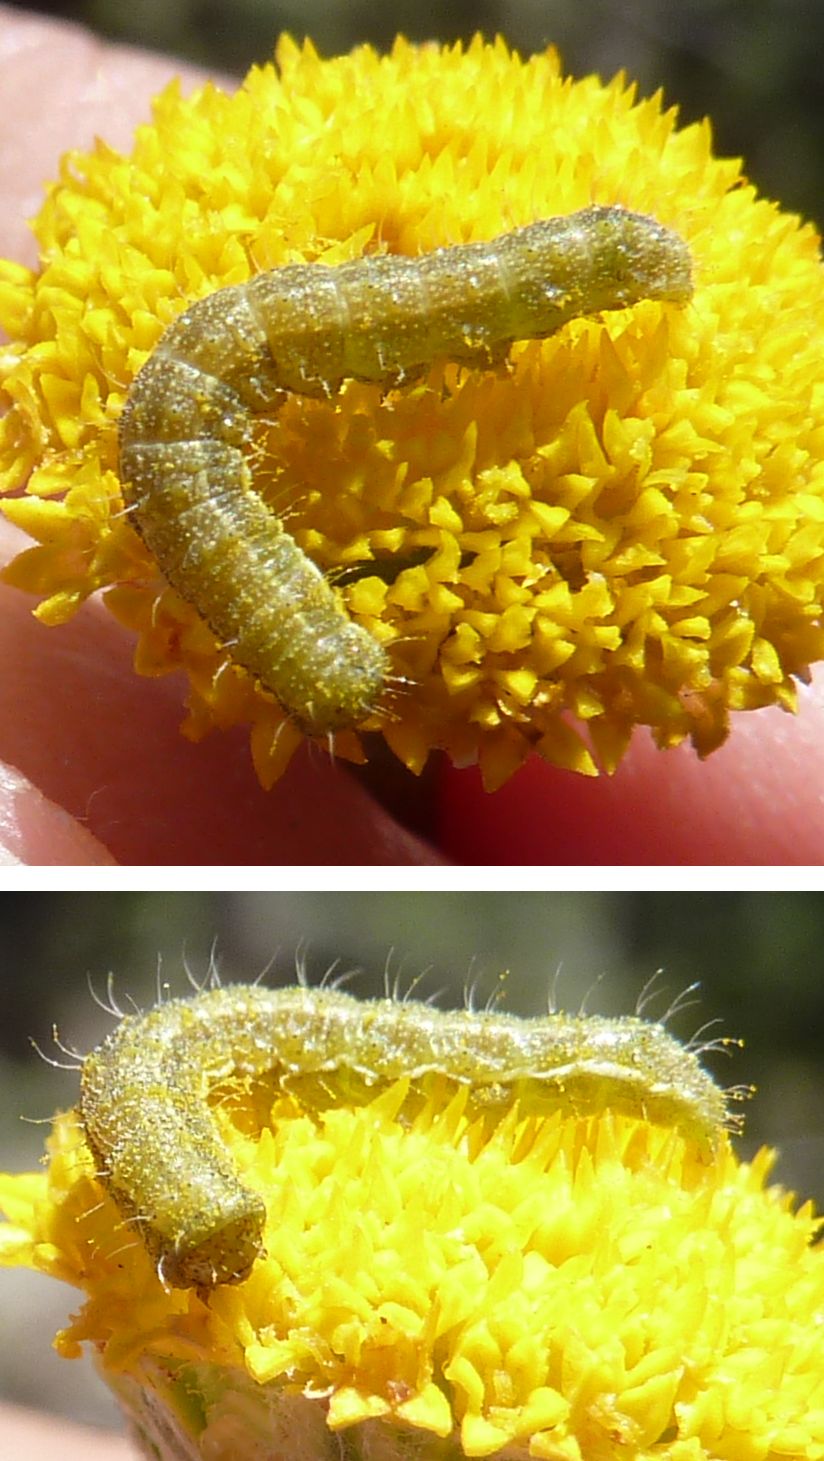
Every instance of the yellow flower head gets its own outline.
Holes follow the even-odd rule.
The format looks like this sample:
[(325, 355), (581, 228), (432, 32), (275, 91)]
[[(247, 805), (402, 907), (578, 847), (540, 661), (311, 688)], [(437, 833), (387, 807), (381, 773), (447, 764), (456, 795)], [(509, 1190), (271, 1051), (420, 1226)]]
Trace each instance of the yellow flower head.
[[(737, 162), (713, 158), (707, 124), (680, 129), (658, 97), (638, 103), (623, 80), (569, 82), (551, 52), (525, 61), (479, 39), (465, 49), (397, 45), (382, 59), (366, 48), (329, 62), (283, 41), (275, 67), (254, 68), (234, 97), (208, 84), (185, 101), (172, 84), (126, 158), (100, 143), (91, 155), (69, 154), (34, 226), (42, 258), (36, 271), (0, 264), (0, 320), (11, 338), (0, 362), (9, 409), (0, 425), (0, 488), (16, 494), (3, 509), (39, 542), (7, 569), (7, 579), (40, 595), (39, 618), (56, 625), (99, 588), (115, 615), (139, 633), (136, 668), (151, 676), (184, 667), (191, 683), (187, 734), (248, 721), (260, 780), (269, 785), (283, 770), (302, 732), (161, 575), (122, 505), (117, 428), (131, 383), (174, 318), (204, 296), (268, 270), (305, 261), (333, 265), (384, 252), (414, 257), (445, 245), (490, 239), (536, 220), (612, 204), (655, 218), (687, 244), (695, 291), (686, 305), (654, 299), (568, 323), (547, 339), (516, 343), (506, 365), (485, 369), (436, 360), (424, 378), (396, 386), (350, 380), (328, 400), (293, 395), (258, 414), (249, 458), (256, 490), (333, 584), (348, 612), (389, 654), (390, 687), (362, 729), (379, 729), (401, 760), (418, 771), (435, 745), (462, 762), (479, 757), (487, 786), (499, 785), (533, 748), (555, 763), (593, 774), (596, 764), (572, 722), (584, 723), (599, 764), (614, 770), (636, 724), (648, 724), (662, 747), (690, 737), (702, 754), (724, 741), (730, 710), (795, 703), (794, 680), (823, 655), (824, 517), (824, 277), (815, 233), (746, 187)], [(335, 735), (336, 754), (363, 756), (356, 729)]]
[[(766, 1183), (772, 1158), (763, 1150), (751, 1165), (738, 1161), (723, 1128), (709, 1144), (685, 1125), (616, 1109), (607, 1078), (589, 1083), (587, 1112), (563, 1090), (549, 1101), (537, 1079), (488, 1094), (439, 1072), (371, 1084), (350, 1068), (282, 1077), (213, 1079), (207, 1095), (225, 1152), (248, 1190), (265, 1200), (264, 1249), (243, 1281), (175, 1289), (101, 1184), (76, 1111), (55, 1118), (46, 1173), (0, 1177), (0, 1262), (27, 1265), (77, 1285), (87, 1297), (56, 1345), (68, 1357), (88, 1341), (151, 1456), (230, 1461), (251, 1457), (457, 1461), (464, 1457), (557, 1461), (821, 1461), (824, 1451), (824, 1258), (812, 1209)], [(152, 1028), (170, 1029), (162, 1012), (125, 1036), (142, 1107), (185, 1100), (183, 1085), (152, 1086)], [(175, 1169), (183, 1205), (200, 1186), (193, 1149)], [(116, 1154), (121, 1208), (126, 1177), (126, 1094)], [(608, 1051), (601, 1024), (581, 1020), (582, 1038)], [(388, 1017), (385, 1005), (362, 1006), (361, 1027)], [(486, 1029), (499, 1018), (464, 1015), (445, 1018)], [(208, 1065), (210, 1048), (193, 1025), (188, 1034)], [(83, 1081), (94, 1086), (104, 1046)], [(647, 1026), (650, 1042), (670, 1040), (657, 1026)], [(136, 1224), (154, 1222), (147, 1199)], [(569, 1090), (583, 1091), (580, 1072), (570, 1077)], [(309, 995), (285, 992), (290, 1008)], [(695, 1058), (682, 1051), (685, 1073)]]

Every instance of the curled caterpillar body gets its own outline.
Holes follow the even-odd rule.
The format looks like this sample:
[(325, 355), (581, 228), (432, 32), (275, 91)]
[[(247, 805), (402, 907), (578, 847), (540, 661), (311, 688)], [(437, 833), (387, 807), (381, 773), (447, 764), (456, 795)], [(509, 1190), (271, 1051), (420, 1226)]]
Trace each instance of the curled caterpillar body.
[(261, 1197), (243, 1186), (221, 1141), (207, 1102), (208, 1090), (231, 1075), (279, 1077), (350, 1071), (371, 1087), (438, 1073), (493, 1103), (505, 1103), (516, 1093), (586, 1115), (608, 1108), (677, 1128), (701, 1145), (715, 1146), (728, 1120), (725, 1095), (696, 1059), (660, 1025), (634, 1017), (613, 1019), (555, 1014), (530, 1020), (493, 1012), (441, 1012), (425, 1004), (390, 1000), (362, 1001), (335, 991), (298, 987), (272, 990), (240, 985), (209, 991), (188, 1000), (175, 1000), (142, 1016), (129, 1016), (83, 1063), (79, 1109), (88, 1143), (109, 1193), (136, 1228), (168, 1285), (185, 1288), (239, 1282), (247, 1276), (261, 1247), (266, 1208)]
[(533, 223), (489, 242), (442, 248), (422, 257), (376, 256), (332, 268), (318, 264), (289, 266), (262, 273), (244, 285), (223, 288), (190, 307), (167, 329), (130, 390), (119, 428), (120, 472), (126, 502), (165, 576), (229, 647), (233, 659), (248, 669), (308, 734), (319, 735), (359, 725), (377, 708), (390, 668), (386, 651), (366, 629), (350, 620), (337, 593), (256, 492), (247, 459), (254, 414), (272, 406), (282, 391), (329, 396), (347, 377), (396, 386), (441, 357), (480, 366), (499, 358), (514, 341), (549, 336), (575, 317), (633, 305), (643, 299), (683, 302), (692, 294), (690, 255), (682, 239), (653, 219), (616, 207), (595, 206), (569, 216)]

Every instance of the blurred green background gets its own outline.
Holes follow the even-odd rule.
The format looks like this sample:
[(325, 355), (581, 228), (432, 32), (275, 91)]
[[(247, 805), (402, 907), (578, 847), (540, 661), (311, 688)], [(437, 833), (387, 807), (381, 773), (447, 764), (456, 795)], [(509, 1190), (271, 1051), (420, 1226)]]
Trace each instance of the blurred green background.
[[(87, 979), (103, 997), (111, 970), (116, 1000), (147, 1006), (155, 1000), (158, 977), (176, 993), (186, 993), (185, 963), (196, 978), (205, 975), (215, 943), (224, 980), (252, 979), (266, 969), (270, 984), (293, 983), (296, 957), (304, 958), (309, 978), (317, 981), (331, 964), (364, 971), (347, 987), (362, 995), (383, 993), (384, 968), (404, 986), (426, 970), (418, 991), (424, 997), (443, 988), (442, 1005), (462, 1003), (464, 984), (476, 980), (480, 1002), (495, 989), (501, 972), (508, 969), (505, 1008), (518, 1013), (543, 1012), (554, 979), (559, 1006), (576, 1011), (589, 990), (588, 1009), (604, 1014), (631, 1013), (647, 980), (661, 967), (662, 994), (646, 1013), (651, 1018), (663, 1016), (670, 1001), (696, 979), (701, 981), (698, 1004), (678, 1017), (672, 1029), (686, 1040), (708, 1019), (721, 1021), (712, 1031), (744, 1037), (745, 1050), (707, 1060), (721, 1084), (756, 1082), (760, 1090), (746, 1111), (745, 1155), (764, 1141), (782, 1148), (777, 1180), (824, 1205), (824, 982), (821, 971), (824, 936), (824, 894), (434, 893), (253, 893), (241, 894), (172, 893), (0, 894), (0, 1170), (34, 1169), (41, 1155), (46, 1128), (31, 1123), (76, 1100), (78, 1073), (50, 1067), (31, 1050), (29, 1036), (60, 1061), (66, 1059), (51, 1043), (53, 1022), (66, 1045), (85, 1051), (111, 1028), (112, 1019), (94, 1004)], [(108, 1400), (85, 1363), (60, 1361), (50, 1351), (51, 1336), (78, 1302), (75, 1292), (36, 1276), (0, 1270), (0, 1396), (102, 1423), (111, 1417)]]
[(718, 151), (746, 157), (748, 173), (762, 191), (821, 223), (823, 174), (821, 57), (824, 50), (824, 4), (819, 0), (396, 0), (391, 6), (369, 0), (135, 0), (43, 0), (29, 7), (86, 23), (104, 36), (164, 51), (209, 67), (242, 74), (252, 62), (270, 58), (275, 37), (283, 30), (311, 37), (326, 56), (367, 40), (384, 49), (398, 30), (415, 40), (467, 38), (478, 29), (490, 36), (498, 32), (525, 54), (555, 42), (572, 74), (597, 71), (607, 78), (623, 67), (647, 95), (663, 85), (668, 102), (678, 102), (685, 122), (710, 114), (714, 123)]

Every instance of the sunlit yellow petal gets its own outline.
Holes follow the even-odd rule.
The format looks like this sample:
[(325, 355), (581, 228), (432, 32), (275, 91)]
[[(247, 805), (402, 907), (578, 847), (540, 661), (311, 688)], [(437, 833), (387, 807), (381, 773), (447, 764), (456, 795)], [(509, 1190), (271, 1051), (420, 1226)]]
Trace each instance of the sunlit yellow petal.
[(467, 1108), (467, 1092), (438, 1077), (388, 1087), (366, 1104), (348, 1097), (333, 1075), (298, 1096), (279, 1093), (268, 1117), (263, 1094), (235, 1085), (216, 1109), (223, 1136), (250, 1185), (267, 1196), (265, 1250), (245, 1282), (207, 1291), (166, 1289), (141, 1243), (99, 1185), (74, 1112), (56, 1118), (47, 1173), (0, 1178), (0, 1263), (27, 1265), (69, 1280), (86, 1294), (83, 1305), (56, 1343), (68, 1357), (88, 1341), (152, 1455), (192, 1454), (216, 1461), (274, 1454), (387, 1458), (544, 1457), (710, 1461), (717, 1457), (819, 1461), (824, 1454), (824, 1260), (814, 1211), (767, 1184), (773, 1154), (740, 1163), (725, 1136), (714, 1155), (677, 1132), (607, 1111), (593, 1117), (531, 1111), (517, 1101), (493, 1118)]
[[(438, 745), (460, 763), (479, 758), (488, 786), (500, 785), (532, 750), (583, 775), (615, 769), (635, 724), (648, 724), (661, 747), (690, 737), (703, 755), (724, 741), (730, 711), (795, 702), (795, 679), (824, 654), (822, 591), (824, 584), (824, 278), (815, 231), (754, 194), (734, 160), (714, 158), (707, 124), (681, 128), (658, 96), (639, 102), (622, 79), (567, 81), (553, 52), (525, 60), (478, 39), (467, 48), (416, 48), (398, 40), (388, 57), (364, 48), (330, 61), (284, 40), (275, 66), (255, 67), (234, 97), (209, 84), (185, 100), (175, 83), (159, 97), (128, 158), (100, 143), (92, 154), (69, 154), (34, 226), (43, 261), (36, 271), (0, 264), (0, 320), (11, 338), (0, 359), (8, 410), (0, 423), (0, 489), (30, 494), (6, 509), (42, 545), (10, 567), (8, 580), (42, 597), (41, 620), (58, 624), (101, 587), (117, 616), (138, 630), (137, 670), (154, 675), (183, 668), (190, 678), (188, 735), (241, 721), (251, 725), (255, 766), (266, 785), (280, 775), (299, 740), (279, 710), (167, 587), (123, 514), (117, 475), (117, 422), (130, 383), (168, 323), (191, 301), (263, 269), (306, 259), (335, 264), (381, 248), (414, 255), (444, 244), (480, 239), (597, 202), (648, 212), (683, 236), (694, 258), (695, 296), (685, 308), (653, 302), (570, 324), (549, 340), (515, 345), (507, 370), (473, 371), (436, 361), (427, 380), (392, 392), (351, 381), (333, 401), (291, 400), (256, 433), (257, 482), (306, 552), (340, 581), (347, 609), (390, 650), (394, 679), (379, 712), (367, 722), (415, 772)], [(346, 733), (335, 754), (358, 758), (358, 736)]]

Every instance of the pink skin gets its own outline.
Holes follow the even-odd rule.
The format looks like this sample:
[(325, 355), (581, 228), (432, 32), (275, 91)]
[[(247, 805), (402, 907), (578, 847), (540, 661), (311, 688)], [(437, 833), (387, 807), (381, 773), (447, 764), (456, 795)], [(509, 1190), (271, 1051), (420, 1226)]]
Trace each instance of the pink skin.
[[(132, 642), (99, 603), (88, 604), (70, 623), (58, 629), (45, 629), (31, 616), (31, 602), (19, 592), (0, 585), (0, 651), (4, 692), (0, 700), (0, 765), (7, 762), (7, 778), (0, 774), (0, 858), (29, 864), (98, 863), (201, 865), (425, 863), (438, 860), (423, 844), (399, 827), (356, 782), (319, 752), (299, 752), (285, 779), (268, 794), (258, 785), (252, 768), (245, 729), (214, 734), (195, 746), (180, 736), (184, 691), (182, 676), (146, 681), (132, 671)], [(24, 536), (5, 525), (0, 532), (7, 556), (25, 545)]]
[(824, 668), (818, 666), (811, 685), (799, 688), (800, 711), (793, 717), (774, 707), (737, 715), (728, 742), (702, 763), (687, 743), (666, 753), (656, 749), (648, 732), (637, 731), (632, 747), (613, 778), (588, 779), (560, 771), (534, 758), (494, 797), (483, 793), (477, 772), (445, 771), (440, 787), (438, 844), (445, 853), (457, 862), (565, 865), (817, 865), (824, 862)]
[[(0, 588), (0, 658), (4, 692), (0, 700), (0, 760), (10, 771), (0, 782), (0, 860), (26, 863), (267, 864), (429, 864), (443, 858), (398, 825), (363, 787), (319, 754), (298, 754), (280, 786), (265, 794), (254, 780), (243, 730), (213, 735), (196, 747), (179, 737), (184, 687), (177, 677), (148, 682), (133, 675), (129, 638), (95, 602), (62, 629), (45, 630), (30, 617), (31, 602), (19, 592)], [(443, 855), (471, 863), (819, 864), (824, 857), (824, 676), (802, 693), (803, 711), (794, 719), (775, 709), (739, 716), (727, 746), (701, 764), (688, 747), (659, 754), (641, 731), (615, 778), (590, 781), (533, 762), (494, 797), (481, 792), (476, 772), (446, 770), (438, 795)], [(33, 264), (36, 252), (23, 220), (38, 209), (43, 181), (55, 175), (58, 157), (69, 146), (88, 147), (96, 133), (125, 148), (152, 95), (176, 72), (190, 85), (199, 78), (189, 68), (124, 48), (106, 45), (79, 29), (23, 15), (0, 4), (0, 96), (16, 124), (0, 141), (0, 253)], [(7, 525), (0, 529), (0, 555), (6, 560), (24, 540)]]

